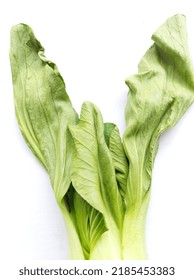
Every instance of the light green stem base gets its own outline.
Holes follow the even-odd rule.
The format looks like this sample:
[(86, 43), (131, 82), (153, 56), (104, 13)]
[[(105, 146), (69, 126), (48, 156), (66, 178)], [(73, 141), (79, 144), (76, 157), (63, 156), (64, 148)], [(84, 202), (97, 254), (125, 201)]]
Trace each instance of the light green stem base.
[(149, 201), (149, 195), (147, 195), (147, 196), (138, 208), (137, 204), (134, 208), (129, 209), (125, 214), (123, 226), (122, 245), (123, 259), (126, 260), (143, 260), (147, 259), (146, 248), (145, 230), (146, 222), (146, 218)]
[(142, 260), (146, 259), (146, 255), (145, 234), (145, 223), (143, 217), (139, 216), (134, 213), (126, 213), (125, 215), (123, 231), (123, 247), (123, 259), (126, 260)]

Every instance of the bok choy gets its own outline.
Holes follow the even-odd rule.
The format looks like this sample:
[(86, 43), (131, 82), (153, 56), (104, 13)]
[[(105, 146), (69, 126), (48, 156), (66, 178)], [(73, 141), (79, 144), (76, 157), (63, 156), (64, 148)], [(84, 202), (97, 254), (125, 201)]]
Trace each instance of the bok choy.
[(126, 130), (121, 138), (117, 125), (110, 123), (104, 123), (103, 118), (98, 108), (90, 102), (83, 102), (80, 117), (75, 111), (66, 90), (64, 81), (56, 65), (45, 57), (44, 49), (29, 26), (24, 24), (18, 24), (11, 29), (11, 38), (10, 57), (12, 72), (16, 115), (22, 133), (28, 145), (38, 160), (49, 174), (52, 187), (65, 222), (69, 240), (70, 259), (146, 259), (145, 231), (146, 217), (150, 196), (153, 163), (157, 152), (160, 135), (176, 124), (194, 100), (194, 74), (188, 48), (185, 16), (178, 14), (167, 20), (152, 36), (153, 44), (144, 55), (139, 64), (138, 74), (127, 78), (126, 83), (129, 88), (128, 98), (125, 112), (126, 120)]

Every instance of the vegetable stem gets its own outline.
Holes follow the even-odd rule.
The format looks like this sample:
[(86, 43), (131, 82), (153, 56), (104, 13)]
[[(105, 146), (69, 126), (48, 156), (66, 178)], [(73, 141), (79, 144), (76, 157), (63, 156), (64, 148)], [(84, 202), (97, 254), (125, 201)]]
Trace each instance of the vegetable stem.
[(147, 259), (146, 248), (146, 241), (145, 234), (146, 220), (147, 210), (149, 202), (149, 194), (147, 194), (141, 206), (139, 205), (140, 206), (135, 205), (135, 207), (129, 207), (129, 208), (126, 212), (124, 218), (123, 229), (122, 242), (123, 256), (123, 260), (143, 260)]

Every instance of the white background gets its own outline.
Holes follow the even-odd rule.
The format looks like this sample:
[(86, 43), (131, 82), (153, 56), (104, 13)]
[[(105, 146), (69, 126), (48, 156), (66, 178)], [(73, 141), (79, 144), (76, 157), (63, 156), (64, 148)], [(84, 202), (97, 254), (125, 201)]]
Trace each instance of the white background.
[[(153, 33), (166, 19), (177, 13), (182, 13), (186, 15), (190, 49), (190, 53), (194, 61), (194, 9), (192, 0), (177, 1), (173, 0), (151, 1), (130, 0), (106, 1), (66, 0), (44, 1), (38, 0), (28, 1), (21, 0), (13, 1), (7, 0), (0, 3), (0, 255), (4, 260), (15, 259), (33, 260), (68, 259), (68, 246), (65, 228), (62, 218), (54, 198), (48, 177), (24, 142), (17, 125), (14, 110), (11, 75), (8, 55), (9, 49), (9, 33), (12, 25), (22, 22), (30, 25), (45, 48), (47, 57), (56, 63), (66, 83), (68, 93), (76, 110), (80, 112), (81, 105), (84, 100), (89, 100), (98, 105), (104, 117), (104, 121), (116, 122), (122, 134), (125, 126), (124, 111), (127, 93), (127, 88), (124, 82), (126, 77), (137, 72), (137, 66), (140, 59), (152, 43), (150, 38)], [(161, 138), (159, 151), (155, 163), (152, 186), (152, 193), (147, 222), (147, 245), (148, 259), (156, 261), (171, 261), (180, 260), (187, 261), (193, 257), (194, 243), (194, 107), (191, 107), (178, 124)]]

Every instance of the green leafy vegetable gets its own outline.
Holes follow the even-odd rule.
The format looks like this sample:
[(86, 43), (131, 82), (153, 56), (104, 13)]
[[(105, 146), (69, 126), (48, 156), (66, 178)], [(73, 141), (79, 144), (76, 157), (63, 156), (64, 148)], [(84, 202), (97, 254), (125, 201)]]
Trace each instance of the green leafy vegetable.
[[(72, 183), (76, 191), (93, 207), (103, 214), (108, 230), (107, 235), (110, 236), (110, 245), (109, 254), (111, 251), (111, 257), (117, 258), (121, 258), (121, 248), (120, 237), (124, 213), (124, 209), (122, 200), (117, 183), (113, 161), (105, 139), (104, 128), (102, 117), (98, 109), (92, 103), (87, 102), (82, 105), (81, 115), (79, 124), (75, 126), (70, 126), (70, 130), (74, 141), (74, 150), (71, 171), (71, 175)], [(101, 253), (101, 257), (105, 258)]]
[(72, 255), (76, 252), (76, 258), (84, 258), (77, 232), (74, 225), (71, 209), (68, 209), (65, 203), (65, 195), (71, 184), (70, 174), (70, 170), (72, 155), (72, 145), (71, 136), (68, 129), (69, 124), (76, 124), (78, 121), (78, 116), (73, 108), (70, 100), (66, 92), (64, 81), (59, 73), (55, 64), (47, 60), (44, 56), (44, 50), (40, 43), (35, 37), (30, 27), (24, 24), (20, 24), (13, 27), (11, 31), (11, 44), (10, 55), (14, 88), (15, 104), (16, 113), (19, 125), (23, 135), (29, 146), (47, 171), (50, 177), (57, 201), (61, 209), (66, 222), (67, 229), (69, 233), (70, 242), (77, 249), (72, 249)]
[[(127, 184), (127, 193), (125, 197), (128, 206), (125, 215), (123, 233), (124, 258), (135, 257), (137, 250), (137, 246), (140, 242), (135, 240), (134, 235), (141, 239), (142, 237), (142, 229), (145, 225), (145, 215), (149, 200), (152, 171), (154, 159), (157, 153), (159, 136), (168, 129), (175, 125), (192, 103), (194, 100), (194, 74), (188, 48), (185, 21), (185, 17), (181, 15), (176, 15), (165, 22), (156, 32), (152, 37), (154, 43), (141, 60), (139, 66), (139, 73), (127, 79), (126, 82), (129, 88), (128, 102), (126, 108), (126, 119), (127, 127), (123, 137), (123, 142), (125, 151), (130, 164), (129, 174)], [(129, 222), (130, 218), (134, 224), (132, 228)], [(133, 245), (128, 242), (130, 235)], [(137, 230), (136, 234), (133, 227)], [(142, 244), (145, 241), (141, 240)]]
[(80, 116), (76, 113), (67, 94), (64, 82), (55, 64), (45, 58), (43, 48), (40, 43), (35, 37), (30, 27), (24, 24), (15, 25), (11, 31), (11, 41), (10, 56), (12, 71), (16, 114), (21, 131), (27, 143), (39, 161), (49, 174), (55, 196), (65, 221), (69, 238), (70, 259), (146, 259), (145, 238), (145, 231), (146, 215), (149, 202), (153, 163), (157, 152), (160, 135), (176, 124), (194, 100), (194, 75), (188, 49), (185, 19), (184, 15), (176, 15), (165, 22), (152, 36), (154, 43), (146, 53), (140, 62), (138, 74), (134, 75), (126, 80), (129, 90), (128, 99), (126, 107), (126, 128), (122, 140), (117, 126), (111, 123), (104, 123), (99, 109), (93, 104), (89, 102), (83, 103)]

